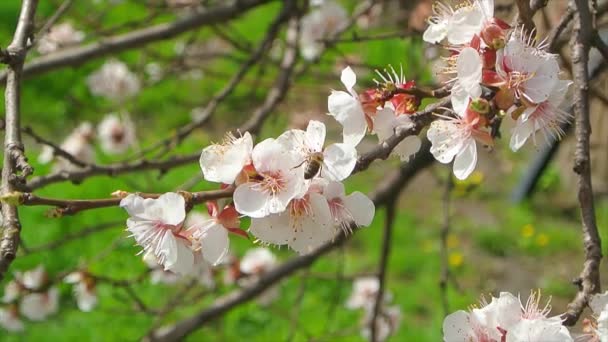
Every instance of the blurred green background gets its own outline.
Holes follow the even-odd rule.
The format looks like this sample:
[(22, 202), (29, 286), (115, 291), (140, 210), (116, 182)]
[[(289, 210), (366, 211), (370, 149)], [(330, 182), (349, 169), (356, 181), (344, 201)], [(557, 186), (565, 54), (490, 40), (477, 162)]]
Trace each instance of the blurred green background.
[[(532, 146), (514, 156), (503, 139), (492, 154), (481, 152), (479, 169), (468, 181), (456, 183), (452, 196), (451, 232), (448, 238), (448, 255), (452, 279), (448, 291), (450, 313), (476, 302), (480, 294), (509, 291), (526, 296), (531, 289), (542, 288), (545, 297), (553, 296), (554, 314), (562, 311), (577, 289), (568, 282), (577, 275), (582, 265), (582, 246), (575, 193), (562, 177), (571, 167), (554, 163), (541, 179), (541, 188), (532, 201), (514, 206), (507, 199), (535, 150)], [(22, 122), (41, 135), (58, 143), (84, 119), (97, 124), (106, 113), (127, 109), (137, 125), (140, 147), (145, 147), (171, 135), (179, 127), (190, 121), (192, 108), (203, 106), (227, 81), (247, 55), (220, 41), (218, 45), (234, 58), (215, 58), (199, 63), (196, 74), (169, 74), (157, 83), (146, 85), (138, 95), (120, 107), (89, 92), (85, 78), (103, 64), (105, 58), (29, 78), (23, 83)], [(292, 337), (294, 341), (357, 341), (363, 313), (344, 308), (355, 276), (371, 273), (378, 267), (384, 212), (379, 210), (372, 226), (363, 229), (343, 247), (316, 262), (312, 268), (281, 283), (281, 298), (266, 308), (253, 302), (243, 305), (192, 335), (189, 340), (220, 341), (280, 341)], [(442, 185), (451, 170), (440, 164), (417, 176), (402, 193), (389, 263), (388, 289), (393, 295), (393, 302), (403, 309), (403, 321), (392, 341), (441, 341), (441, 325), (445, 315), (440, 298), (440, 250), (439, 233), (442, 223)], [(325, 114), (327, 96), (331, 89), (340, 89), (339, 66), (354, 63), (359, 76), (359, 89), (372, 85), (373, 68), (404, 65), (405, 75), (427, 85), (433, 81), (420, 38), (340, 43), (295, 83), (285, 102), (271, 116), (258, 139), (279, 135), (288, 126), (309, 118), (322, 118), (337, 138), (338, 124)], [(197, 287), (187, 293), (187, 305), (177, 308), (161, 322), (138, 309), (124, 289), (104, 283), (98, 284), (99, 306), (91, 313), (78, 312), (69, 286), (61, 284), (61, 312), (44, 322), (26, 324), (26, 332), (17, 334), (0, 333), (0, 338), (7, 341), (44, 340), (120, 341), (141, 339), (153, 324), (168, 324), (202, 309), (235, 287), (222, 285), (222, 270), (216, 276), (219, 288), (214, 293)], [(27, 253), (22, 249), (10, 270), (26, 270), (42, 263), (52, 276), (88, 263), (90, 272), (114, 279), (137, 279), (147, 268), (137, 255), (139, 249), (120, 223), (84, 238), (74, 240), (53, 249)], [(249, 118), (251, 111), (261, 103), (278, 70), (271, 62), (262, 67), (256, 66), (206, 125), (174, 150), (175, 155), (199, 151), (210, 142), (221, 140), (224, 131), (237, 127)], [(37, 195), (62, 198), (104, 198), (115, 190), (157, 192), (174, 190), (201, 172), (196, 163), (161, 175), (157, 172), (93, 177), (80, 184), (59, 183), (37, 191)], [(149, 20), (150, 8), (145, 1), (132, 0), (109, 6), (107, 2), (76, 1), (60, 22), (68, 21), (87, 34), (87, 42), (97, 39), (96, 31), (114, 34), (128, 31), (130, 23), (158, 23), (172, 20), (181, 14), (165, 9)], [(21, 208), (23, 246), (31, 249), (104, 222), (126, 220), (126, 214), (118, 208), (98, 209), (59, 219), (46, 218), (44, 207)], [(175, 57), (175, 45), (192, 40), (205, 44), (218, 43), (215, 29), (206, 28), (114, 56), (127, 64), (146, 83), (146, 64), (154, 62), (166, 69)], [(255, 46), (281, 6), (275, 2), (255, 10), (221, 28), (248, 45)], [(145, 276), (133, 288), (147, 306), (158, 309), (185, 286), (152, 285)], [(370, 191), (398, 162), (394, 160), (376, 162), (368, 171), (349, 178), (348, 190)], [(5, 47), (12, 37), (20, 4), (16, 1), (0, 1), (0, 46)], [(50, 173), (50, 166), (35, 163), (40, 147), (26, 138), (26, 151), (38, 175)], [(608, 203), (603, 197), (597, 205), (598, 225), (607, 239)], [(396, 32), (406, 26), (394, 20), (387, 20), (363, 34)], [(41, 23), (53, 13), (60, 1), (40, 1), (38, 15)], [(253, 243), (233, 236), (230, 250), (240, 257)], [(105, 164), (130, 156), (107, 157), (98, 148), (98, 163)], [(199, 180), (191, 190), (212, 189), (216, 186)], [(285, 248), (273, 250), (284, 260), (295, 255)], [(344, 2), (350, 14), (357, 2)], [(305, 293), (301, 305), (296, 303), (304, 285)], [(364, 150), (376, 143), (373, 138), (363, 145)], [(204, 205), (193, 210), (204, 211)]]

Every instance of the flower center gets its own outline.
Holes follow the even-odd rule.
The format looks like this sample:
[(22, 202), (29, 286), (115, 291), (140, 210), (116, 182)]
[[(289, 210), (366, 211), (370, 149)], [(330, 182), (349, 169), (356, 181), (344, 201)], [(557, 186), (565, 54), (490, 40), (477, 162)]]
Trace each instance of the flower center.
[(274, 172), (265, 172), (259, 174), (258, 187), (263, 191), (268, 193), (275, 194), (281, 192), (285, 188), (286, 184), (284, 177), (280, 171)]
[(335, 198), (327, 202), (328, 203), (331, 215), (334, 220), (334, 222), (340, 226), (344, 233), (352, 233), (352, 226), (354, 223), (354, 219), (351, 213), (345, 206), (341, 198)]

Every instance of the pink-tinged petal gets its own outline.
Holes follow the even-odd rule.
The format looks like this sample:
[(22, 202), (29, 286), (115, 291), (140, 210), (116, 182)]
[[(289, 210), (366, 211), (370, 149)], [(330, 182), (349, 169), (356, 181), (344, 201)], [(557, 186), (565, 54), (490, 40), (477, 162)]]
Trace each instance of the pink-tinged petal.
[(269, 212), (266, 205), (269, 200), (269, 195), (262, 192), (257, 189), (257, 184), (253, 183), (246, 183), (238, 186), (233, 194), (233, 198), (236, 210), (240, 213), (251, 217), (256, 218), (267, 216)]
[(431, 123), (431, 126), (427, 132), (427, 138), (431, 141), (432, 145), (430, 151), (437, 161), (446, 164), (451, 162), (459, 151), (461, 150), (464, 142), (461, 137), (458, 126), (451, 121), (437, 120)]
[(456, 156), (454, 160), (454, 164), (453, 169), (454, 174), (457, 178), (462, 180), (467, 178), (471, 174), (475, 168), (477, 161), (477, 156), (476, 143), (474, 139), (470, 138), (466, 142), (462, 149)]
[(333, 181), (328, 183), (324, 190), (323, 194), (326, 198), (327, 200), (331, 200), (335, 198), (341, 198), (345, 196), (345, 191), (344, 184), (340, 182), (336, 181)]
[(405, 162), (409, 161), (410, 157), (419, 151), (421, 146), (421, 139), (417, 136), (408, 136), (401, 142), (397, 145), (393, 151), (393, 155), (394, 154), (398, 155), (401, 161)]
[(349, 65), (348, 67), (342, 70), (341, 75), (341, 81), (347, 90), (351, 91), (356, 83), (356, 75)]
[(291, 228), (288, 213), (284, 213), (282, 214), (276, 214), (261, 218), (252, 218), (249, 230), (251, 234), (261, 241), (267, 244), (282, 245), (286, 244), (293, 239), (294, 234), (294, 230)]
[(444, 319), (443, 326), (443, 330), (444, 342), (462, 342), (475, 341), (477, 340), (471, 326), (470, 318), (468, 313), (462, 310), (459, 310), (449, 315)]
[(374, 204), (367, 196), (360, 192), (356, 191), (347, 196), (343, 198), (344, 205), (351, 214), (355, 224), (360, 227), (363, 226), (369, 226), (373, 220), (375, 213), (375, 208)]
[(326, 133), (326, 129), (325, 125), (321, 122), (314, 120), (310, 120), (305, 134), (308, 147), (315, 151), (322, 151), (325, 141)]
[(448, 28), (447, 21), (442, 20), (435, 24), (431, 23), (428, 28), (424, 31), (423, 36), (423, 40), (428, 43), (435, 44), (440, 42), (446, 37)]
[(322, 177), (332, 181), (340, 181), (348, 177), (352, 172), (357, 161), (357, 152), (354, 146), (341, 143), (343, 144), (333, 144), (324, 150), (324, 160), (321, 172)]
[(535, 131), (533, 122), (530, 120), (524, 121), (519, 118), (517, 123), (512, 132), (510, 143), (510, 148), (515, 152), (519, 150), (523, 146), (527, 140)]
[(215, 266), (220, 263), (227, 254), (229, 250), (229, 241), (228, 232), (221, 224), (215, 224), (207, 227), (203, 230), (201, 230), (201, 234), (199, 238), (204, 259)]

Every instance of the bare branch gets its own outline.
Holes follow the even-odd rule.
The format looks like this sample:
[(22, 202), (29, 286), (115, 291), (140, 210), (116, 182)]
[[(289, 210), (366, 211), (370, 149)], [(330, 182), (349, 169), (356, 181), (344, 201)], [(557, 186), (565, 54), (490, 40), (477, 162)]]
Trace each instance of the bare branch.
[[(8, 60), (7, 82), (5, 94), (5, 124), (4, 157), (0, 187), (2, 195), (15, 191), (17, 187), (24, 183), (26, 177), (33, 172), (24, 154), (24, 148), (21, 140), (20, 123), (20, 96), (23, 62), (27, 53), (27, 42), (32, 32), (35, 13), (38, 4), (38, 0), (23, 0), (21, 10), (13, 40), (7, 48)], [(3, 224), (0, 241), (0, 280), (15, 257), (19, 242), (21, 227), (17, 207), (8, 203), (2, 203), (1, 208), (3, 219)]]

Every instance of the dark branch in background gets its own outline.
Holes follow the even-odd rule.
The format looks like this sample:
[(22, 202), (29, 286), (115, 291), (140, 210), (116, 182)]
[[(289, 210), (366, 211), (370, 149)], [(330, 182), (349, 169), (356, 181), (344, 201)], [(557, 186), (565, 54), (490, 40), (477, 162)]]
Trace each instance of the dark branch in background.
[[(211, 306), (190, 317), (178, 322), (163, 333), (152, 331), (147, 338), (154, 341), (176, 341), (184, 338), (207, 323), (220, 318), (226, 313), (240, 304), (250, 301), (270, 287), (299, 270), (309, 267), (319, 258), (340, 246), (346, 240), (352, 236), (339, 235), (334, 241), (324, 245), (310, 254), (293, 258), (261, 277), (254, 285), (232, 292), (225, 296), (216, 300)], [(388, 176), (384, 182), (379, 185), (370, 197), (377, 207), (394, 198), (409, 182), (419, 172), (433, 163), (434, 159), (429, 150), (431, 144), (425, 143), (416, 156), (408, 163), (403, 164), (399, 170)]]
[(518, 9), (517, 24), (524, 26), (527, 32), (533, 32), (535, 29), (535, 25), (532, 19), (534, 14), (536, 11), (531, 8), (530, 0), (515, 0)]
[(591, 295), (600, 291), (600, 274), (599, 269), (602, 257), (601, 242), (597, 227), (591, 179), (590, 142), (591, 129), (589, 115), (589, 97), (588, 92), (589, 88), (588, 65), (590, 46), (594, 37), (593, 19), (588, 0), (575, 0), (576, 8), (574, 30), (574, 35), (571, 43), (572, 53), (572, 68), (574, 80), (574, 110), (576, 117), (576, 145), (574, 165), (574, 170), (578, 175), (578, 196), (581, 212), (582, 229), (585, 252), (585, 259), (581, 273), (575, 283), (580, 287), (576, 296), (568, 306), (567, 310), (562, 316), (565, 325), (574, 325), (587, 305)]
[[(34, 18), (38, 0), (23, 0), (21, 10), (13, 39), (11, 43), (7, 48), (8, 69), (6, 73), (5, 108), (5, 123), (4, 156), (0, 189), (2, 195), (15, 191), (33, 171), (24, 154), (24, 148), (21, 140), (20, 121), (20, 97), (22, 70), (27, 51), (27, 42), (32, 33)], [(14, 258), (19, 245), (21, 225), (19, 219), (18, 211), (16, 206), (8, 203), (2, 203), (1, 208), (3, 223), (0, 240), (0, 278), (1, 280)]]
[[(194, 13), (170, 23), (166, 23), (111, 37), (103, 38), (98, 42), (86, 45), (62, 50), (45, 56), (39, 57), (25, 64), (22, 71), (25, 76), (40, 74), (63, 67), (74, 66), (87, 62), (93, 59), (135, 48), (154, 42), (169, 39), (191, 30), (202, 27), (225, 22), (233, 19), (260, 5), (270, 2), (269, 0), (239, 0)], [(0, 82), (4, 82), (7, 78), (7, 73), (0, 73)]]
[(453, 180), (451, 172), (449, 172), (445, 183), (445, 188), (442, 201), (443, 203), (443, 220), (440, 232), (440, 264), (441, 264), (439, 285), (442, 303), (445, 317), (449, 314), (448, 287), (448, 283), (450, 276), (448, 249), (448, 238), (450, 231), (450, 212), (451, 194), (453, 186)]
[(372, 318), (370, 324), (371, 337), (370, 342), (379, 342), (376, 322), (381, 314), (382, 307), (384, 304), (384, 295), (386, 291), (388, 261), (391, 251), (392, 237), (392, 233), (394, 229), (395, 214), (398, 197), (398, 192), (393, 197), (388, 200), (388, 203), (385, 204), (386, 212), (384, 223), (384, 233), (380, 258), (378, 274), (379, 287), (374, 304)]

